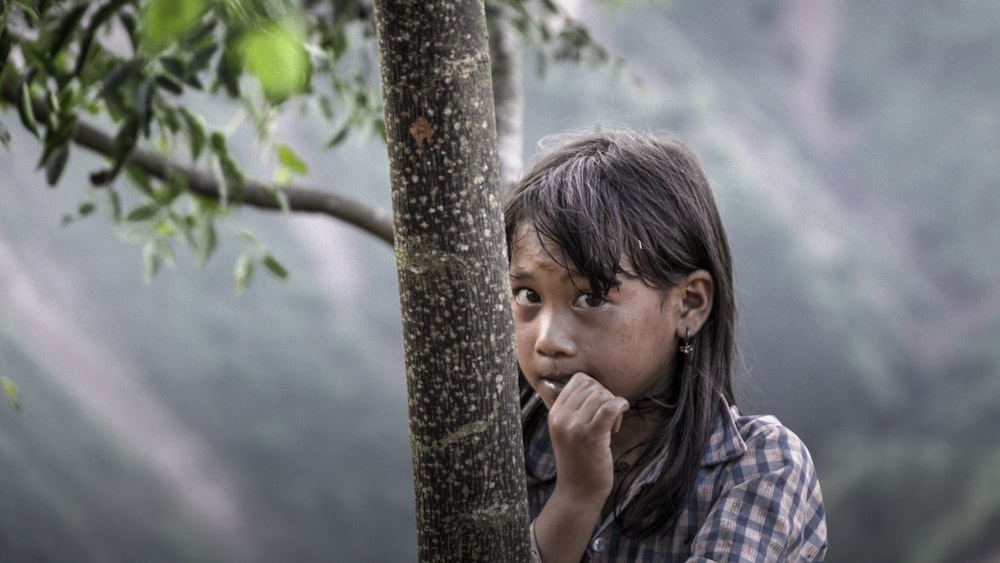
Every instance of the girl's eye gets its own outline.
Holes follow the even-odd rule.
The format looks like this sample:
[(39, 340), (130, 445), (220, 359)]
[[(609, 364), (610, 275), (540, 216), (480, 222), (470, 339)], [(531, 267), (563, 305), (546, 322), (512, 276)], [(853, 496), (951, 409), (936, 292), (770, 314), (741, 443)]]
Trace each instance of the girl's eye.
[(606, 302), (606, 298), (599, 293), (582, 293), (577, 299), (577, 306), (583, 308), (596, 308), (602, 305)]
[(521, 288), (514, 291), (514, 300), (517, 304), (524, 305), (536, 304), (540, 302), (540, 296), (534, 291), (527, 288)]

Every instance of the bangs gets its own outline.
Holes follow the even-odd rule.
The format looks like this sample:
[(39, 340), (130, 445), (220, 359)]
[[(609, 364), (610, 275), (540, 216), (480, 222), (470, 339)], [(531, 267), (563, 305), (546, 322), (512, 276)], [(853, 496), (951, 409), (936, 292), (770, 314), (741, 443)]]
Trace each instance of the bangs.
[(558, 245), (572, 264), (563, 265), (587, 278), (593, 290), (605, 294), (620, 283), (619, 274), (641, 279), (650, 286), (661, 288), (674, 286), (687, 273), (698, 267), (683, 250), (685, 246), (683, 229), (679, 219), (680, 197), (669, 184), (678, 180), (671, 167), (653, 155), (629, 154), (615, 143), (605, 141), (580, 146), (572, 144), (538, 163), (518, 185), (506, 211), (508, 250), (517, 224), (533, 225), (539, 236)]
[[(608, 197), (608, 190), (600, 173), (592, 158), (582, 158), (565, 162), (523, 187), (515, 209), (509, 209), (507, 216), (508, 242), (515, 228), (522, 224), (533, 226), (543, 246), (547, 248), (546, 239), (561, 248), (569, 263), (560, 265), (587, 278), (592, 290), (604, 294), (620, 284), (619, 274), (636, 275), (622, 268), (624, 245), (623, 227), (621, 215), (613, 197)], [(558, 255), (549, 254), (559, 263)]]

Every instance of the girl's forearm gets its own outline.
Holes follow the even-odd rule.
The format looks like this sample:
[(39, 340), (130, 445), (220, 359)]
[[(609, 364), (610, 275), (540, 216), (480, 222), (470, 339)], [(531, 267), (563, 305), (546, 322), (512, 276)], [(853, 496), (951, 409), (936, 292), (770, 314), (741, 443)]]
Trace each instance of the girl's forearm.
[(534, 537), (543, 563), (578, 563), (586, 550), (593, 530), (599, 518), (605, 499), (588, 498), (562, 491), (557, 486), (534, 522)]

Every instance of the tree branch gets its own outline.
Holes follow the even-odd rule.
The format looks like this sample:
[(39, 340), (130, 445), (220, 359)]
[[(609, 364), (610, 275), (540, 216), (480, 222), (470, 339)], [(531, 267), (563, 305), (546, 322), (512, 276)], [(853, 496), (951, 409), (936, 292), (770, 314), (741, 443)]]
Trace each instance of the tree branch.
[[(318, 188), (295, 186), (279, 188), (292, 211), (325, 214), (353, 225), (392, 245), (393, 241), (392, 216), (386, 210), (359, 200)], [(163, 156), (145, 149), (138, 148), (129, 156), (128, 164), (137, 167), (153, 177), (165, 180), (171, 175), (180, 175), (191, 192), (217, 200), (222, 198), (222, 191), (219, 181), (208, 171), (175, 163)], [(112, 154), (113, 138), (97, 127), (79, 120), (72, 135), (73, 143), (109, 158)], [(262, 182), (248, 178), (237, 202), (266, 210), (279, 210), (283, 208), (271, 188)], [(2, 82), (2, 99), (16, 106), (20, 100), (19, 87), (12, 78)], [(50, 115), (48, 107), (39, 99), (32, 99), (32, 106), (36, 120), (43, 125), (48, 125)]]

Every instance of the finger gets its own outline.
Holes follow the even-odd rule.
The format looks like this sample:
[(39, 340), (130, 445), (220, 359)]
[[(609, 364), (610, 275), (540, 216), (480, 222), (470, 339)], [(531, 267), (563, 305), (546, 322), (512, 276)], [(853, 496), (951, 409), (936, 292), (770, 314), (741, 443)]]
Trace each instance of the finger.
[(613, 429), (613, 433), (617, 433), (620, 431), (622, 423), (624, 419), (624, 414), (629, 410), (630, 406), (627, 400), (621, 398), (625, 403), (625, 408), (621, 412), (615, 419), (615, 421)]
[(575, 390), (585, 388), (597, 383), (595, 379), (583, 372), (576, 372), (571, 377), (564, 387), (563, 392), (568, 391), (571, 393)]
[[(588, 426), (592, 426), (595, 422), (595, 417), (605, 404), (616, 399), (616, 396), (595, 379), (582, 372), (578, 372), (571, 379), (553, 406), (554, 410), (565, 409), (565, 412), (572, 412), (575, 418)], [(622, 409), (617, 403), (613, 410), (616, 412)], [(602, 430), (610, 431), (610, 427), (604, 429), (602, 424)], [(626, 401), (625, 410), (629, 407)], [(601, 422), (607, 422), (603, 417)]]
[(621, 397), (611, 395), (609, 391), (606, 396), (597, 397), (591, 394), (591, 404), (585, 405), (584, 409), (592, 411), (590, 418), (590, 423), (596, 430), (604, 432), (615, 433), (619, 431), (625, 412), (630, 408), (627, 400)]
[(561, 407), (568, 408), (572, 410), (578, 410), (589, 394), (595, 390), (594, 386), (598, 382), (583, 372), (576, 372), (566, 384), (553, 405), (553, 408)]

